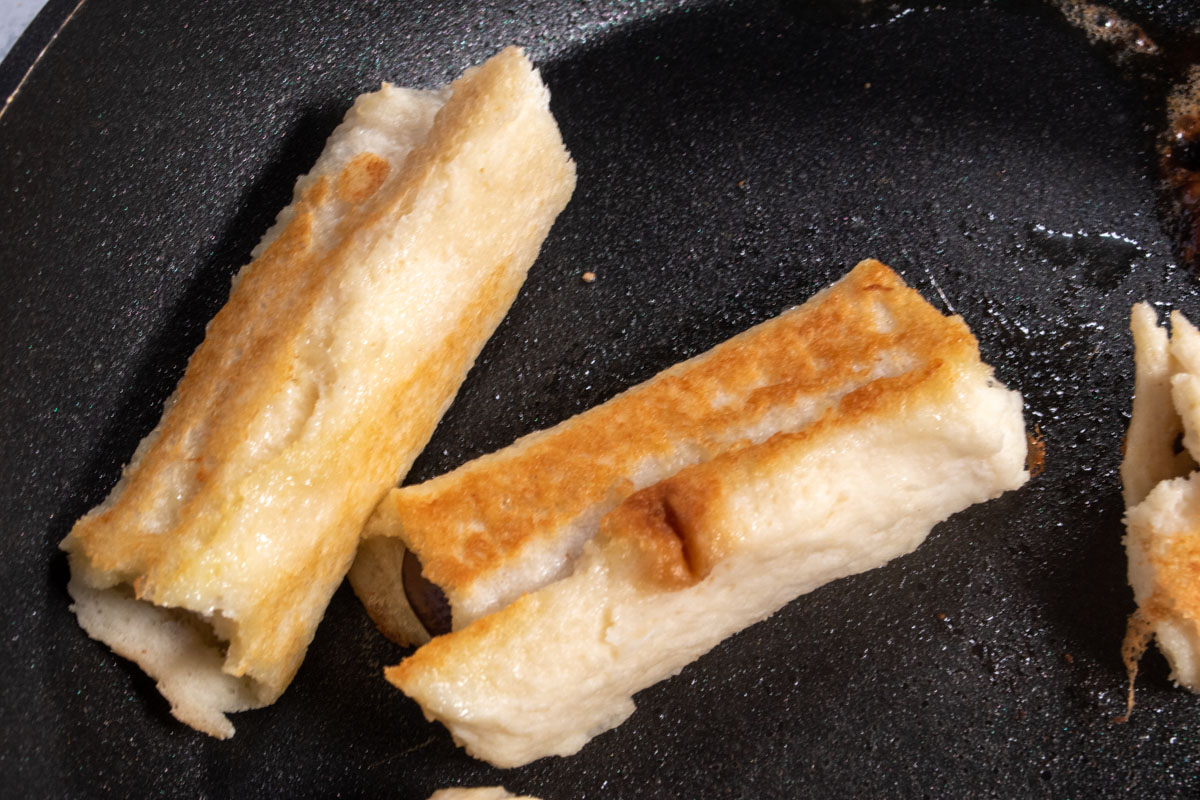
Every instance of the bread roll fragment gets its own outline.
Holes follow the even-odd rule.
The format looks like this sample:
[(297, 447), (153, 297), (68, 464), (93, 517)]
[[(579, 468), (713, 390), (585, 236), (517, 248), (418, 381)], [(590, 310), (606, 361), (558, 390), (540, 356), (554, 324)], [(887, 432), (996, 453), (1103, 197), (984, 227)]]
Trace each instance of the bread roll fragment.
[(1121, 471), (1126, 505), (1128, 576), (1139, 609), (1130, 618), (1123, 652), (1129, 676), (1128, 711), (1133, 707), (1133, 687), (1138, 662), (1152, 637), (1170, 665), (1172, 680), (1194, 691), (1200, 691), (1200, 472), (1195, 470), (1200, 459), (1200, 332), (1178, 311), (1171, 314), (1171, 333), (1159, 326), (1156, 313), (1144, 302), (1133, 306), (1131, 325), (1135, 348), (1135, 394)]
[(295, 196), (234, 282), (229, 301), (211, 322), (158, 426), (143, 440), (110, 496), (77, 523), (61, 545), (70, 555), (73, 605), (82, 627), (154, 676), (178, 719), (221, 739), (234, 733), (225, 714), (274, 702), (292, 679), (333, 592), (349, 567), (364, 522), (379, 498), (403, 476), (429, 437), (482, 346), (508, 309), (553, 222), (574, 189), (574, 170), (548, 108), (548, 93), (522, 52), (509, 48), (440, 92), (413, 91), (388, 86), (358, 99), (309, 174), (298, 180)]
[(538, 800), (530, 796), (515, 796), (502, 787), (457, 788), (438, 789), (427, 800)]
[(915, 548), (935, 524), (961, 509), (1022, 485), (1028, 477), (1021, 397), (996, 382), (962, 319), (943, 317), (880, 262), (864, 261), (841, 281), (804, 304), (571, 420), (421, 485), (390, 492), (367, 528), (376, 541), (412, 548), (453, 607), (454, 632), (436, 637), (386, 674), (387, 679), (419, 702), (429, 718), (441, 721), (470, 753), (502, 767), (517, 766), (548, 755), (568, 755), (633, 713), (632, 694), (669, 676), (730, 635), (826, 582), (875, 567)]

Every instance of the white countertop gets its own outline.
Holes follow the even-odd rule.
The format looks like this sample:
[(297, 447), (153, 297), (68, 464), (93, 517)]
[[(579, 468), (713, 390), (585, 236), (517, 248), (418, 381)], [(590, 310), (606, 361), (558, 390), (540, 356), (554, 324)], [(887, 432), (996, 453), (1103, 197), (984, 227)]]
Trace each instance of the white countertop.
[(0, 61), (6, 56), (25, 29), (45, 4), (46, 0), (0, 0)]

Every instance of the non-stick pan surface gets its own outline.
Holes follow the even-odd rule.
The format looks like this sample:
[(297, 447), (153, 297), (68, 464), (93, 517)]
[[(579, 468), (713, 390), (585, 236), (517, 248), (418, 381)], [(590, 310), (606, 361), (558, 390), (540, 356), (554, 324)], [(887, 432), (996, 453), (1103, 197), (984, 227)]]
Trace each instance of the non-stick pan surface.
[[(1158, 192), (1155, 143), (1163, 124), (1162, 85), (1143, 80), (1139, 63), (1120, 65), (1051, 7), (1031, 2), (953, 2), (935, 7), (838, 2), (372, 3), (153, 3), (89, 0), (80, 7), (54, 2), (13, 58), (31, 60), (60, 21), (74, 12), (0, 118), (0, 712), (0, 796), (421, 797), (444, 785), (500, 784), (547, 798), (1196, 796), (1200, 791), (1200, 699), (1171, 686), (1161, 657), (1146, 657), (1132, 721), (1112, 724), (1125, 705), (1120, 640), (1133, 599), (1125, 583), (1118, 467), (1132, 384), (1128, 307), (1143, 297), (1200, 317), (1197, 276), (1177, 262)], [(721, 645), (673, 679), (638, 694), (634, 717), (573, 756), (501, 772), (469, 758), (380, 676), (405, 653), (378, 636), (348, 589), (337, 593), (294, 685), (274, 707), (235, 716), (236, 737), (219, 742), (176, 723), (147, 677), (81, 632), (68, 608), (65, 561), (56, 547), (75, 519), (105, 496), (172, 388), (239, 268), (355, 95), (386, 81), (437, 86), (508, 43), (524, 44), (543, 70), (566, 142), (578, 164), (579, 187), (514, 305), (408, 480), (421, 481), (573, 414), (806, 298), (868, 255), (889, 263), (936, 305), (966, 318), (1002, 381), (1025, 394), (1028, 424), (1045, 436), (1045, 472), (1021, 490), (952, 517), (910, 557), (818, 590)], [(1156, 32), (1188, 33), (1200, 12), (1149, 2), (1118, 7)]]

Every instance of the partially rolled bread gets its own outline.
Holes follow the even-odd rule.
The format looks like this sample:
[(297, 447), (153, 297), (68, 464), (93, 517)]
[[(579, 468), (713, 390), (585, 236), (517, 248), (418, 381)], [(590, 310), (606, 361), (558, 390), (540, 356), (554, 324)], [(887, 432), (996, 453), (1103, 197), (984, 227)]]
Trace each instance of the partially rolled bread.
[(522, 52), (509, 48), (439, 92), (411, 91), (388, 86), (358, 99), (309, 174), (298, 181), (294, 198), (234, 281), (228, 302), (210, 324), (158, 426), (143, 440), (110, 496), (77, 523), (61, 545), (70, 555), (74, 609), (83, 628), (153, 676), (179, 720), (222, 739), (234, 733), (225, 713), (270, 704), (292, 680), (333, 592), (349, 568), (365, 520), (382, 495), (402, 477), (428, 439), (482, 346), (508, 309), (553, 222), (574, 189), (574, 170), (548, 107), (548, 92)]
[[(962, 319), (942, 316), (879, 261), (864, 261), (839, 282), (802, 305), (571, 420), (421, 485), (390, 492), (368, 525), (369, 542), (411, 548), (453, 608), (453, 632), (437, 637), (385, 674), (471, 753), (501, 767), (517, 766), (547, 755), (568, 755), (633, 713), (633, 693), (675, 673), (730, 634), (769, 615), (793, 598), (839, 577), (871, 569), (915, 548), (935, 524), (954, 512), (1022, 485), (1028, 477), (1021, 397), (997, 383)], [(391, 586), (397, 607), (405, 594), (399, 574)], [(388, 569), (373, 560), (376, 578)]]

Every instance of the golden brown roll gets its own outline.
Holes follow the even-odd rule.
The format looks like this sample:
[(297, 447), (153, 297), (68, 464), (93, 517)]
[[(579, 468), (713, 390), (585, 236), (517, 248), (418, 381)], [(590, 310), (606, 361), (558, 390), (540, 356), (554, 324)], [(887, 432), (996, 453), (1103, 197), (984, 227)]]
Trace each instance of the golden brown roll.
[(61, 546), (70, 553), (74, 607), (82, 627), (154, 676), (178, 719), (222, 739), (234, 732), (224, 712), (264, 706), (277, 698), (294, 676), (329, 599), (350, 565), (364, 521), (381, 496), (402, 477), (427, 440), (487, 338), (507, 311), (551, 225), (574, 189), (574, 169), (548, 108), (548, 92), (521, 51), (509, 48), (439, 92), (417, 92), (388, 86), (358, 99), (311, 172), (298, 181), (294, 199), (235, 280), (228, 302), (211, 322), (159, 424), (142, 442), (110, 496), (76, 524)]
[[(937, 522), (962, 509), (1020, 486), (1028, 479), (1021, 397), (998, 384), (962, 319), (941, 315), (879, 261), (867, 261), (808, 302), (561, 424), (423, 484), (392, 491), (373, 516), (356, 571), (370, 557), (374, 580), (395, 569), (397, 549), (411, 548), (424, 566), (425, 578), (444, 590), (453, 612), (453, 632), (434, 638), (385, 675), (472, 754), (499, 766), (517, 766), (546, 755), (568, 755), (633, 713), (632, 694), (674, 673), (729, 635), (769, 615), (793, 598), (839, 577), (871, 569), (915, 548)], [(393, 573), (387, 620), (402, 617), (402, 576)]]

